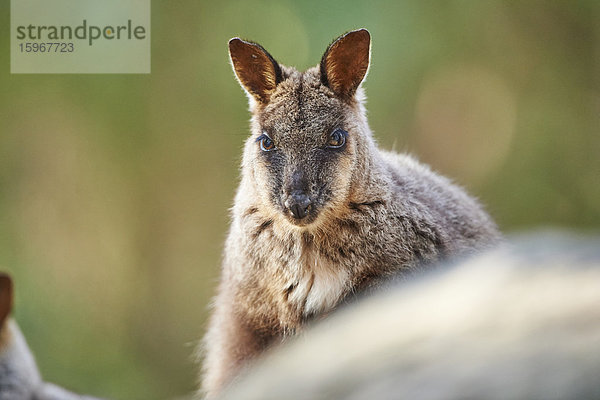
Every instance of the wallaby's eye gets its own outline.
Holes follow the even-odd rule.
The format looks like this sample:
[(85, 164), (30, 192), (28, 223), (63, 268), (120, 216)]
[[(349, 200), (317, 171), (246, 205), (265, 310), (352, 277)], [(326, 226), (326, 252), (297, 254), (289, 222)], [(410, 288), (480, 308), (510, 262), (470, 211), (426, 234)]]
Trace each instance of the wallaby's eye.
[(335, 128), (331, 133), (327, 144), (331, 148), (339, 148), (345, 145), (346, 141), (347, 132), (340, 128)]
[(271, 151), (275, 149), (275, 146), (273, 141), (270, 137), (263, 133), (262, 135), (258, 137), (256, 141), (259, 142), (260, 147), (262, 151)]

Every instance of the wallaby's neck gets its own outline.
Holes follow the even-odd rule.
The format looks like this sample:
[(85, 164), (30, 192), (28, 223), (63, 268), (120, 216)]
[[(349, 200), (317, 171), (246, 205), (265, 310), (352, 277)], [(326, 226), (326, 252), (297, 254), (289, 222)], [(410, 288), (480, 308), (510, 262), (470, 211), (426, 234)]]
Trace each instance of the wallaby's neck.
[(354, 170), (353, 177), (350, 183), (350, 187), (347, 204), (356, 203), (361, 203), (377, 201), (382, 201), (389, 193), (387, 186), (389, 181), (387, 178), (388, 172), (383, 161), (379, 150), (375, 142), (367, 120), (362, 102), (360, 102), (355, 105), (359, 110), (359, 119), (361, 127), (361, 137), (362, 135), (364, 153), (363, 157), (357, 161), (363, 165), (358, 165)]

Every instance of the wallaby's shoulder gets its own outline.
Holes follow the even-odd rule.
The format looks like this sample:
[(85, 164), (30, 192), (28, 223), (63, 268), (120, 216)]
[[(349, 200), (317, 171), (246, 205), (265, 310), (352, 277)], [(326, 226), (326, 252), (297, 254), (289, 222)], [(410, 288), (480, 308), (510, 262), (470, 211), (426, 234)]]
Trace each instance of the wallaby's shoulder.
[[(477, 201), (466, 193), (464, 189), (450, 179), (436, 172), (429, 166), (419, 161), (417, 157), (411, 154), (405, 153), (398, 153), (391, 151), (379, 150), (380, 158), (388, 177), (389, 183), (388, 189), (397, 196), (404, 198), (414, 198), (429, 199), (432, 203), (427, 205), (435, 208), (437, 203), (446, 200), (466, 200), (465, 207), (470, 207), (476, 205), (473, 212), (483, 212)], [(462, 204), (456, 204), (457, 207)], [(444, 207), (448, 205), (443, 204)]]
[(435, 172), (427, 165), (420, 162), (413, 155), (380, 150), (381, 160), (387, 172), (389, 188), (393, 201), (400, 207), (398, 211), (416, 220), (429, 221), (435, 228), (450, 252), (459, 251), (463, 249), (482, 249), (495, 245), (501, 239), (501, 235), (496, 225), (477, 199), (468, 194), (463, 188), (448, 178)]

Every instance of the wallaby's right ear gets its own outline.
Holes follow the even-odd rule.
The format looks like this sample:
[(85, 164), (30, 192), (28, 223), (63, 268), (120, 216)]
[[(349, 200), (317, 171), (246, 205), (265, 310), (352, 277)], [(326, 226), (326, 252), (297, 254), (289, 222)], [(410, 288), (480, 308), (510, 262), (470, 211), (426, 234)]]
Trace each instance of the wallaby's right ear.
[(266, 50), (259, 45), (255, 43), (245, 41), (239, 38), (234, 38), (229, 41), (229, 52), (233, 68), (240, 83), (245, 90), (258, 102), (264, 104), (268, 103), (270, 96), (275, 89), (278, 83), (282, 82), (282, 74), (280, 66)]
[(365, 29), (354, 30), (339, 37), (328, 47), (323, 56), (320, 64), (321, 82), (328, 87), (341, 98), (347, 100), (353, 96), (365, 77), (369, 68), (370, 56), (370, 33)]
[(0, 273), (0, 328), (4, 325), (5, 321), (9, 315), (11, 311), (13, 302), (13, 287), (12, 280), (8, 274), (4, 273)]

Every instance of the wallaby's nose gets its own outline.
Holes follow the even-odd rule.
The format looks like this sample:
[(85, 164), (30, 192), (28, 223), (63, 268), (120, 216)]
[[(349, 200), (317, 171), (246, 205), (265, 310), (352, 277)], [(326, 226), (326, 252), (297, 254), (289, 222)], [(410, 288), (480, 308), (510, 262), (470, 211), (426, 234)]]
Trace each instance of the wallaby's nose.
[(312, 203), (309, 197), (303, 193), (294, 193), (289, 196), (285, 202), (286, 207), (292, 214), (296, 219), (302, 219), (306, 217), (310, 209)]

